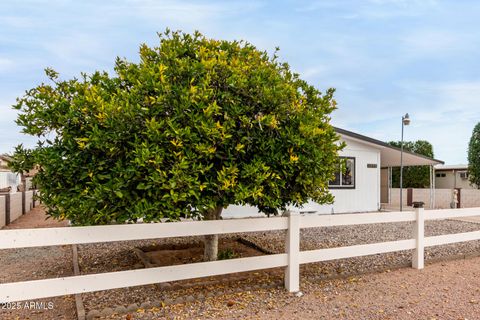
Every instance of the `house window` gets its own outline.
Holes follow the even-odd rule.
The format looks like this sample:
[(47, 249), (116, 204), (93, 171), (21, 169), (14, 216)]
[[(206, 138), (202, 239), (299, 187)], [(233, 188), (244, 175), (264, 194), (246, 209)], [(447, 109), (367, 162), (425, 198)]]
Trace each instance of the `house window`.
[(444, 173), (436, 173), (436, 177), (438, 178), (442, 177), (446, 177), (446, 174)]
[(351, 189), (355, 188), (355, 157), (340, 157), (340, 162), (339, 167), (335, 175), (334, 179), (329, 182), (329, 187), (333, 189), (338, 188)]

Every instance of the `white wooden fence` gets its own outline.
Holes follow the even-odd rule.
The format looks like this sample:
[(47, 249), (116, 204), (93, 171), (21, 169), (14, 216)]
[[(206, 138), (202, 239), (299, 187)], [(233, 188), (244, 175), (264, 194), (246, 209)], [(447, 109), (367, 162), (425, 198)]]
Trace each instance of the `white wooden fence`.
[[(480, 208), (448, 210), (430, 210), (418, 209), (414, 212), (400, 212), (330, 215), (302, 215), (293, 211), (286, 217), (282, 217), (209, 221), (118, 225), (85, 227), (69, 227), (57, 228), (4, 230), (0, 231), (0, 249), (5, 249), (60, 245), (191, 236), (276, 230), (287, 230), (286, 253), (227, 260), (114, 272), (10, 283), (0, 284), (0, 302), (10, 302), (135, 286), (263, 269), (278, 267), (285, 267), (285, 288), (291, 292), (298, 291), (300, 279), (299, 264), (414, 249), (411, 266), (420, 270), (424, 265), (424, 247), (474, 240), (480, 239), (480, 231), (429, 237), (424, 237), (424, 221), (427, 220), (474, 216), (480, 215)], [(413, 239), (304, 251), (300, 251), (300, 228), (306, 228), (381, 223), (402, 222), (415, 221)]]

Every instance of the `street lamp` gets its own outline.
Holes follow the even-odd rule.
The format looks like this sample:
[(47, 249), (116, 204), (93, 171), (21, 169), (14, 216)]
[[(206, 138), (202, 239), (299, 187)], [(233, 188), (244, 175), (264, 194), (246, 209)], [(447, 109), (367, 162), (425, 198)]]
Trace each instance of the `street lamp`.
[(403, 181), (403, 142), (404, 130), (404, 126), (406, 126), (410, 124), (410, 120), (409, 115), (407, 112), (402, 118), (402, 122), (401, 139), (401, 150), (400, 169), (400, 211), (403, 211), (402, 197)]

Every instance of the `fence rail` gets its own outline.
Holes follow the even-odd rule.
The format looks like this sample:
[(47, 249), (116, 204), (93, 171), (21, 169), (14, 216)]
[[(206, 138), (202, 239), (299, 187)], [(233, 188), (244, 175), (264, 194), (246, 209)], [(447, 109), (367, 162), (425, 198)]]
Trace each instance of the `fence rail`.
[[(480, 216), (480, 208), (423, 211), (421, 207), (414, 212), (373, 213), (332, 215), (311, 215), (303, 216), (295, 211), (284, 217), (183, 222), (56, 228), (4, 230), (0, 231), (0, 249), (7, 249), (87, 243), (121, 241), (216, 234), (281, 230), (287, 230), (285, 253), (220, 261), (195, 263), (191, 264), (95, 274), (0, 284), (0, 302), (10, 302), (42, 298), (157, 283), (279, 267), (285, 267), (285, 288), (291, 292), (299, 291), (300, 275), (299, 268), (300, 264), (414, 249), (412, 260), (412, 267), (419, 269), (423, 268), (425, 247), (480, 239), (480, 231), (429, 237), (424, 237), (424, 221), (469, 216)], [(414, 221), (414, 231), (412, 239), (305, 251), (300, 251), (300, 229), (305, 228), (363, 224), (402, 222)]]
[(98, 226), (27, 229), (5, 230), (0, 231), (0, 249), (18, 248), (90, 243), (124, 241), (175, 237), (196, 236), (210, 234), (220, 234), (280, 230), (288, 228), (288, 220), (284, 217), (274, 217), (272, 218), (256, 218), (253, 224), (251, 219), (235, 219), (211, 221), (191, 221), (167, 223), (133, 224)]

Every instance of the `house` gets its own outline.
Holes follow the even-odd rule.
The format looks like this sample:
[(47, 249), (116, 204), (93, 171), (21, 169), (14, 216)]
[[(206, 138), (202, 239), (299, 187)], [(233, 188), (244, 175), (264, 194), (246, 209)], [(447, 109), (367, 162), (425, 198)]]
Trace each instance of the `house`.
[(8, 168), (8, 164), (11, 160), (11, 157), (7, 155), (3, 154), (0, 157), (0, 192), (2, 191), (4, 192), (9, 190), (15, 192), (20, 184), (21, 183), (20, 179), (20, 175), (13, 173), (9, 167)]
[(38, 170), (37, 166), (22, 175), (14, 172), (9, 168), (8, 164), (13, 158), (5, 154), (0, 154), (0, 191), (5, 191), (4, 189), (10, 188), (11, 192), (26, 190), (30, 190), (34, 188), (32, 178), (37, 174)]
[(7, 155), (3, 154), (0, 154), (0, 172), (9, 172), (11, 171), (8, 166), (9, 161), (11, 161), (11, 157)]
[[(379, 211), (383, 203), (389, 203), (391, 196), (391, 167), (400, 167), (400, 160), (401, 150), (386, 143), (366, 136), (339, 128), (335, 129), (341, 140), (346, 143), (346, 147), (339, 154), (345, 161), (346, 169), (344, 174), (338, 173), (330, 184), (330, 189), (335, 198), (334, 204), (328, 205), (321, 205), (312, 201), (304, 205), (299, 211), (303, 212), (327, 214)], [(432, 173), (434, 165), (443, 164), (441, 161), (407, 151), (403, 151), (403, 166), (430, 166)], [(221, 216), (226, 217), (242, 217), (259, 216), (258, 210), (254, 207), (246, 206), (229, 206)]]
[(458, 188), (465, 189), (477, 189), (477, 187), (469, 182), (468, 175), (468, 165), (462, 164), (458, 165), (435, 165), (435, 187), (438, 189), (454, 189)]

